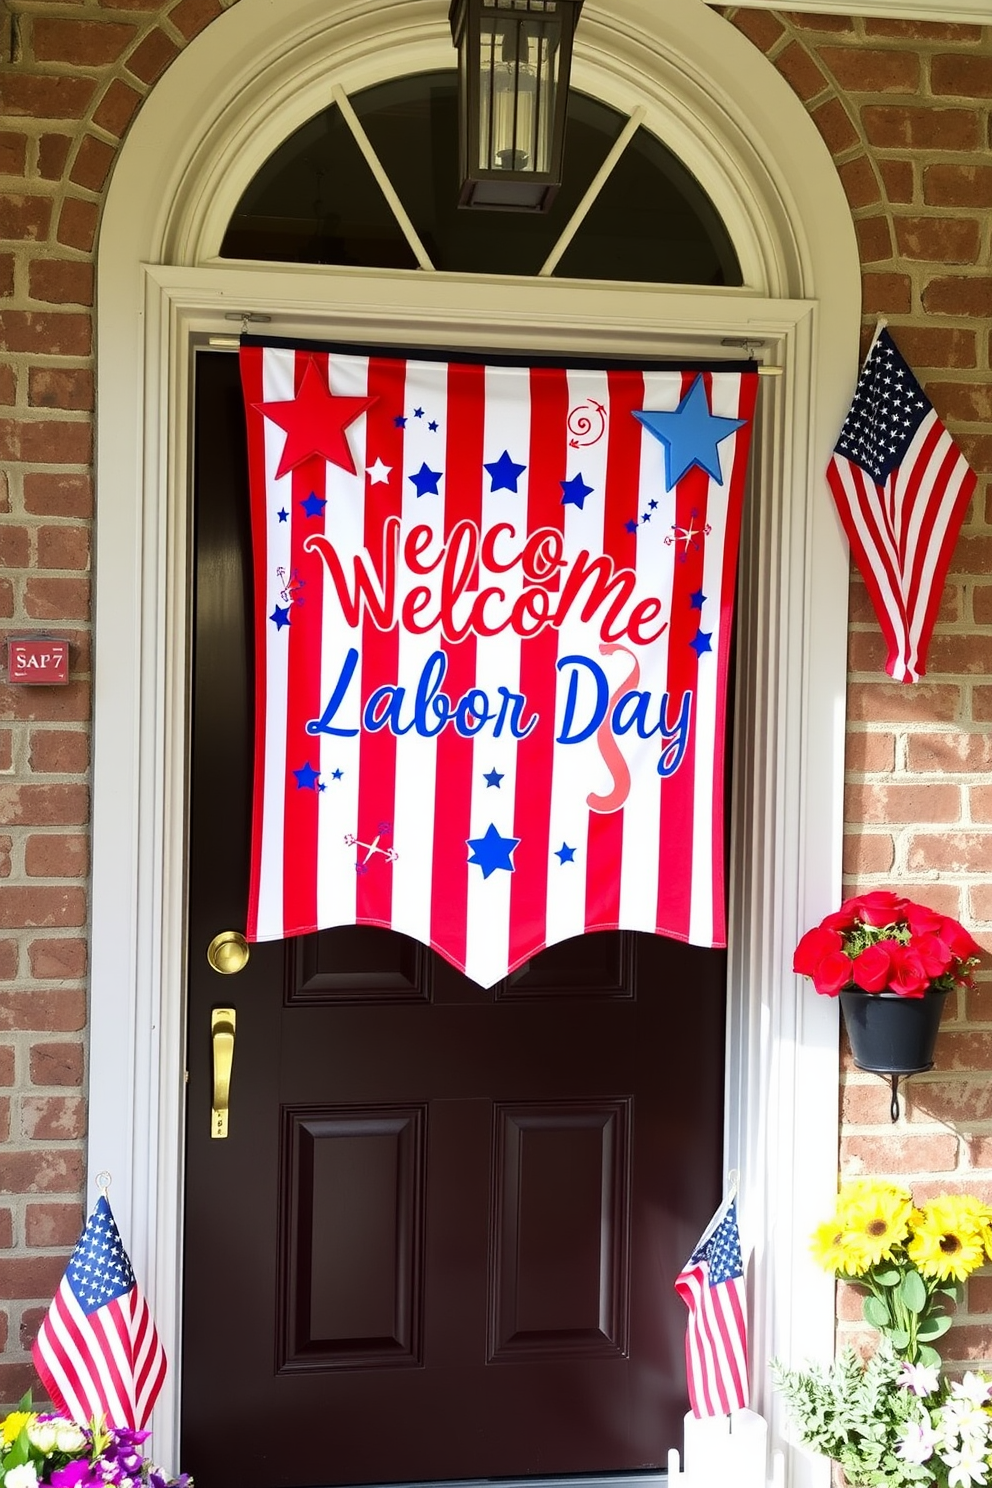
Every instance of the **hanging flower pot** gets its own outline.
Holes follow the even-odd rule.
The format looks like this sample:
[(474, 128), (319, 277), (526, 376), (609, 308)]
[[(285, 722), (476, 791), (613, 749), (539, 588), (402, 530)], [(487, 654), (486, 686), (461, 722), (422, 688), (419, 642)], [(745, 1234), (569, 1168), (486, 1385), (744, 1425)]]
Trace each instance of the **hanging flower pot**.
[(947, 994), (947, 988), (932, 988), (920, 997), (908, 998), (892, 992), (871, 993), (856, 989), (842, 990), (839, 995), (842, 1012), (854, 1060), (860, 1069), (880, 1074), (905, 1076), (931, 1069), (940, 1021)]
[(977, 963), (981, 949), (958, 921), (886, 891), (875, 891), (849, 900), (801, 938), (794, 957), (794, 970), (811, 978), (818, 994), (839, 996), (854, 1059), (860, 1068), (891, 1078), (893, 1095), (891, 1111), (893, 1122), (898, 1118), (897, 1088), (899, 1078), (931, 1068), (940, 1019), (947, 993), (959, 986), (970, 986), (970, 968)]

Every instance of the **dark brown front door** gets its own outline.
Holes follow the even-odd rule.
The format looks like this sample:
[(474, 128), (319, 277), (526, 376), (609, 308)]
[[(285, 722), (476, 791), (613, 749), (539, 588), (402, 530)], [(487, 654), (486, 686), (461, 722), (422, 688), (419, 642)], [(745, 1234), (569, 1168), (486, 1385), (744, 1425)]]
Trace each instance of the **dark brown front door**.
[[(253, 948), (245, 970), (227, 978), (210, 969), (204, 952), (216, 932), (244, 926), (249, 829), (250, 679), (246, 671), (247, 497), (236, 359), (202, 353), (197, 364), (196, 522), (197, 548), (189, 914), (188, 1097), (182, 1460), (201, 1488), (315, 1488), (319, 1485), (615, 1472), (662, 1466), (685, 1412), (684, 1310), (671, 1285), (719, 1199), (722, 1128), (724, 957), (644, 935), (602, 933), (550, 949), (499, 986), (484, 992), (429, 951), (389, 932), (355, 927)], [(238, 1012), (228, 1138), (211, 1138), (210, 1012), (225, 1004)]]

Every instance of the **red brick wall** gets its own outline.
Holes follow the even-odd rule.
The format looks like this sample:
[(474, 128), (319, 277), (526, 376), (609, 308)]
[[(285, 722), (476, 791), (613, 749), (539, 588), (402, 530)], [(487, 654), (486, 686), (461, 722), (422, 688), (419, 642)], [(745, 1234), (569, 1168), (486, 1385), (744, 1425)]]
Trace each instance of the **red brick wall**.
[[(992, 949), (992, 462), (992, 74), (992, 27), (861, 19), (727, 8), (732, 21), (771, 59), (797, 92), (833, 153), (854, 217), (863, 263), (864, 345), (881, 314), (980, 479), (954, 555), (924, 682), (909, 687), (884, 676), (885, 649), (863, 583), (852, 578), (849, 666), (845, 870), (850, 891), (890, 885), (961, 919)], [(885, 1082), (854, 1070), (846, 1054), (842, 1082), (841, 1164), (848, 1173), (883, 1172), (900, 1176), (923, 1199), (946, 1188), (992, 1195), (992, 989), (986, 966), (975, 990), (946, 1011), (934, 1074), (908, 1082), (903, 1123), (891, 1128)], [(971, 1281), (966, 1306), (943, 1351), (946, 1359), (992, 1358), (992, 1275)], [(849, 1324), (860, 1318), (860, 1299), (842, 1296), (839, 1316)]]
[[(14, 11), (0, 0), (0, 622), (5, 633), (48, 628), (70, 637), (73, 681), (60, 690), (23, 690), (0, 684), (0, 1400), (13, 1401), (33, 1379), (26, 1348), (80, 1226), (84, 1123), (90, 642), (89, 546), (93, 501), (91, 458), (95, 367), (92, 354), (93, 253), (103, 195), (120, 141), (147, 91), (189, 40), (236, 0), (17, 0)], [(894, 334), (984, 481), (957, 549), (925, 684), (906, 688), (883, 679), (881, 643), (860, 582), (852, 589), (847, 869), (852, 886), (898, 883), (963, 918), (992, 942), (992, 551), (992, 380), (989, 375), (992, 274), (990, 267), (992, 28), (814, 17), (728, 7), (727, 15), (792, 83), (834, 154), (854, 212), (863, 258), (866, 337), (877, 313), (887, 314)], [(914, 1081), (905, 1124), (890, 1132), (884, 1085), (847, 1069), (843, 1075), (843, 1161), (848, 1168), (905, 1173), (923, 1190), (964, 1182), (992, 1198), (992, 986), (987, 981), (947, 1019), (937, 1076)], [(967, 1325), (955, 1331), (959, 1356), (990, 1354), (991, 1277), (972, 1281)]]

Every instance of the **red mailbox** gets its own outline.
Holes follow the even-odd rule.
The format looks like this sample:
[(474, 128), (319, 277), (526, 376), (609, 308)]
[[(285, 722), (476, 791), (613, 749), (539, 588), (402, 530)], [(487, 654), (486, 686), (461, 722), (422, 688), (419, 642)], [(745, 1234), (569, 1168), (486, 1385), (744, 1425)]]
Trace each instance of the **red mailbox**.
[(29, 637), (10, 637), (7, 644), (8, 666), (8, 681), (15, 684), (30, 685), (50, 685), (66, 684), (69, 680), (69, 645), (66, 639), (33, 636)]

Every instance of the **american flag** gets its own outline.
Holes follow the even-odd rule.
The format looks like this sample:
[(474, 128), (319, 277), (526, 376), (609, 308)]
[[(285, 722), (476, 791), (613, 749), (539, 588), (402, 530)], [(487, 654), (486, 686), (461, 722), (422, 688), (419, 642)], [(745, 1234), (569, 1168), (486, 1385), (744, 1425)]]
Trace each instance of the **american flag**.
[(865, 581), (888, 648), (887, 671), (894, 679), (912, 683), (925, 673), (927, 653), (951, 556), (976, 479), (886, 329), (881, 326), (868, 354), (827, 475), (854, 558)]
[(56, 1405), (81, 1426), (105, 1416), (109, 1425), (140, 1430), (145, 1426), (166, 1374), (166, 1358), (146, 1302), (139, 1290), (106, 1197), (101, 1195), (92, 1211), (33, 1346), (34, 1363), (46, 1389)]
[(390, 927), (431, 946), (482, 986), (491, 986), (547, 945), (594, 930), (628, 927), (708, 946), (725, 944), (723, 806), (725, 699), (741, 507), (757, 378), (753, 372), (604, 370), (450, 363), (247, 343), (241, 351), (247, 422), (255, 584), (255, 778), (248, 939), (269, 940), (347, 923)]
[(698, 1417), (722, 1415), (747, 1406), (749, 1397), (747, 1351), (747, 1322), (742, 1259), (735, 1199), (731, 1198), (719, 1209), (674, 1284), (689, 1311), (685, 1347), (689, 1397), (693, 1413)]

